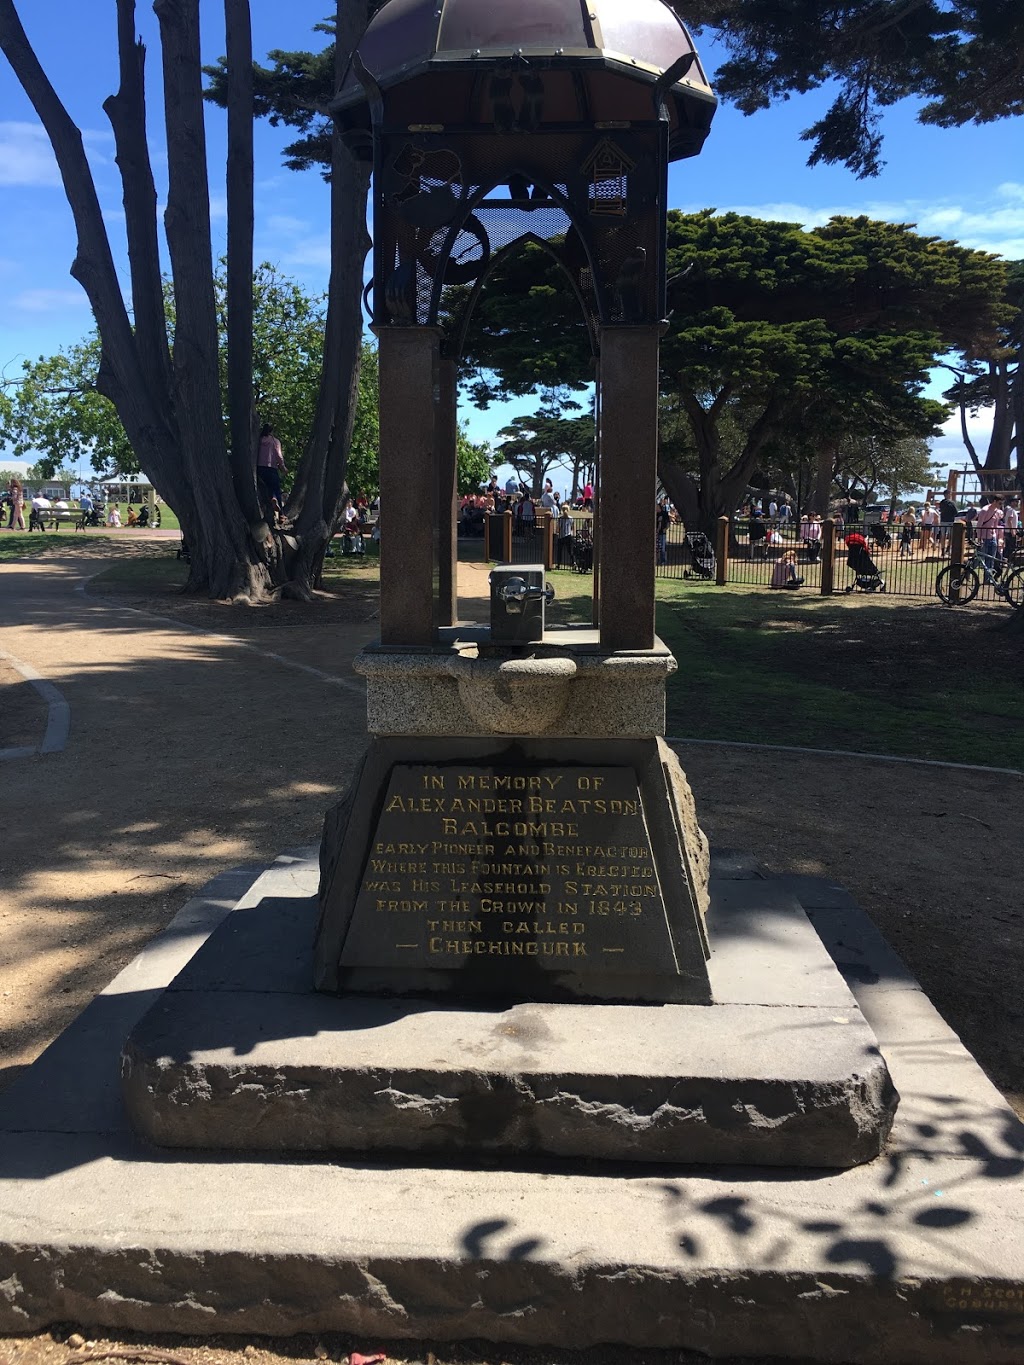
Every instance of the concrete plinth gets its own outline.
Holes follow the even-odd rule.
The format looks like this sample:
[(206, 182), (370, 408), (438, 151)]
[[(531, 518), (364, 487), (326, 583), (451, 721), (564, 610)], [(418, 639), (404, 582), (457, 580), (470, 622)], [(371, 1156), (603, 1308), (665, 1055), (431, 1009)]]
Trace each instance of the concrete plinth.
[(270, 898), (229, 918), (133, 1031), (124, 1054), (123, 1077), (127, 1106), (138, 1132), (158, 1145), (236, 1150), (420, 1153), (443, 1157), (466, 1153), (520, 1160), (545, 1156), (649, 1162), (848, 1167), (879, 1155), (898, 1102), (874, 1035), (795, 899), (777, 896), (765, 905), (758, 883), (741, 883), (742, 898), (720, 902), (712, 922), (723, 943), (714, 960), (715, 1007), (545, 1004), (473, 1009), (429, 1002), (325, 997), (310, 988), (315, 898)]
[[(253, 879), (244, 873), (220, 878), (132, 963), (35, 1065), (0, 1095), (0, 1332), (28, 1332), (56, 1322), (150, 1332), (237, 1333), (359, 1332), (363, 1338), (468, 1338), (581, 1348), (602, 1342), (859, 1365), (1017, 1365), (1024, 1356), (1024, 1129), (861, 912), (840, 889), (809, 879), (763, 883), (757, 932), (765, 951), (775, 955), (792, 931), (772, 907), (797, 894), (848, 977), (848, 984), (872, 1023), (902, 1100), (889, 1145), (877, 1160), (843, 1173), (727, 1167), (573, 1171), (562, 1165), (474, 1169), (464, 1161), (429, 1165), (157, 1152), (132, 1134), (119, 1095), (118, 1054), (124, 1037)], [(241, 904), (309, 895), (311, 871), (306, 859), (281, 861), (246, 893)], [(720, 863), (730, 876), (757, 877), (739, 858)], [(713, 898), (737, 901), (734, 883), (718, 881)], [(803, 973), (809, 990), (820, 977), (810, 962)], [(776, 1035), (780, 1053), (795, 1036), (789, 1029)], [(255, 1040), (238, 1040), (238, 1060)]]

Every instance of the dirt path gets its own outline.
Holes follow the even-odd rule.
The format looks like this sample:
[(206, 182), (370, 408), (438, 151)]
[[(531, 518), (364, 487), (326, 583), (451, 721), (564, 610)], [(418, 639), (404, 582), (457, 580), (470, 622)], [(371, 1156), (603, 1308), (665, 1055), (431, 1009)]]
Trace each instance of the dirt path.
[[(75, 590), (101, 565), (79, 553), (72, 559), (47, 558), (0, 567), (0, 648), (34, 667), (65, 696), (71, 711), (70, 735), (64, 751), (0, 764), (0, 883), (3, 887), (0, 1007), (0, 1084), (4, 1084), (39, 1052), (207, 879), (225, 866), (266, 861), (283, 848), (317, 841), (324, 810), (344, 787), (365, 735), (363, 692), (346, 665), (371, 628), (347, 627), (319, 657), (346, 685), (285, 665), (262, 654), (298, 636), (294, 628), (252, 641), (252, 648), (141, 615)], [(0, 676), (0, 717), (18, 745), (39, 734), (44, 708), (9, 666)]]

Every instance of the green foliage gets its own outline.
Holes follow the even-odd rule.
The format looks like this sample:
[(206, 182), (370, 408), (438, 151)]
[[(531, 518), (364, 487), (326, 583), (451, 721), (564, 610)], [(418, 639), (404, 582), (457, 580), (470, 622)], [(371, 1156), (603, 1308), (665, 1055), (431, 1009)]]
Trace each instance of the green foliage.
[(489, 443), (472, 443), (465, 429), (460, 424), (457, 435), (457, 491), (460, 496), (479, 492), (482, 486), (487, 484), (494, 461)]
[(564, 408), (579, 408), (577, 404), (563, 397), (561, 406), (552, 401), (531, 415), (518, 416), (498, 433), (502, 439), (498, 452), (501, 461), (511, 465), (536, 496), (540, 494), (545, 476), (552, 466), (566, 462), (575, 465), (593, 463), (595, 446), (594, 420), (591, 415), (567, 418), (562, 415)]
[(1017, 0), (844, 0), (824, 8), (815, 0), (689, 0), (687, 4), (670, 2), (697, 31), (712, 30), (730, 56), (716, 71), (716, 90), (747, 114), (835, 82), (839, 88), (826, 114), (802, 134), (812, 145), (809, 163), (844, 163), (860, 177), (875, 176), (882, 167), (879, 110), (911, 97), (925, 100), (918, 120), (945, 127), (984, 123), (1024, 113), (1021, 64), (1024, 53), (1024, 9)]
[[(487, 408), (491, 402), (533, 394), (540, 390), (583, 390), (593, 381), (593, 359), (588, 329), (579, 303), (561, 266), (542, 248), (529, 242), (504, 258), (487, 277), (469, 322), (462, 357), (461, 380), (477, 407)], [(444, 324), (452, 331), (460, 325), (468, 297), (467, 289), (455, 287), (444, 290)]]
[(98, 472), (138, 472), (138, 465), (113, 404), (95, 390), (95, 381), (100, 361), (100, 343), (95, 333), (82, 342), (58, 351), (55, 355), (22, 362), (20, 375), (5, 382), (7, 406), (3, 434), (15, 456), (21, 458), (37, 455), (36, 478), (52, 478), (58, 467), (65, 463), (72, 468), (89, 467)]
[[(729, 511), (760, 461), (779, 461), (784, 440), (792, 455), (812, 455), (844, 433), (889, 440), (932, 435), (947, 415), (947, 406), (922, 397), (930, 370), (950, 347), (972, 352), (992, 344), (1004, 315), (1005, 264), (993, 256), (938, 239), (919, 236), (908, 227), (859, 218), (836, 218), (809, 233), (797, 225), (706, 211), (695, 215), (669, 214), (669, 274), (674, 277), (671, 326), (662, 346), (663, 385), (673, 412), (686, 414), (699, 460), (703, 518)], [(677, 436), (676, 446), (684, 456), (688, 444)]]
[(910, 437), (892, 441), (872, 435), (849, 434), (842, 437), (836, 453), (835, 485), (843, 493), (860, 492), (869, 499), (882, 495), (896, 499), (909, 490), (936, 485), (938, 468), (930, 459), (930, 447), (925, 439)]
[(368, 342), (364, 341), (361, 349), (358, 400), (347, 469), (347, 482), (350, 489), (372, 498), (379, 490), (379, 429), (378, 410), (379, 372), (377, 350)]
[[(6, 384), (7, 417), (0, 409), (4, 435), (14, 456), (39, 454), (39, 477), (49, 477), (61, 462), (73, 467), (87, 464), (100, 473), (138, 473), (138, 463), (112, 404), (95, 390), (95, 380), (100, 361), (99, 338), (94, 334), (81, 343), (22, 366), (22, 374)], [(254, 272), (253, 398), (259, 423), (270, 422), (281, 440), (289, 470), (295, 470), (312, 427), (322, 368), (326, 299), (308, 296), (300, 286), (265, 263)], [(377, 407), (377, 359), (375, 350), (364, 342), (357, 412), (348, 469), (349, 485), (360, 491), (376, 490), (378, 450)], [(221, 337), (219, 365), (226, 412), (226, 309), (224, 268), (215, 278)], [(168, 302), (169, 325), (173, 326), (173, 310)]]

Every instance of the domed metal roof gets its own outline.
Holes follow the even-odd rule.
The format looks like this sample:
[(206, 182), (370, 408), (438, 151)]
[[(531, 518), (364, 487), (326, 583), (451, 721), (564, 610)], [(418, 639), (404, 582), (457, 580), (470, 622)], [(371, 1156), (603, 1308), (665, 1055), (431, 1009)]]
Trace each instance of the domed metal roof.
[[(369, 23), (358, 49), (358, 59), (381, 92), (415, 82), (425, 123), (438, 115), (445, 124), (467, 121), (456, 113), (455, 89), (448, 86), (443, 110), (433, 107), (440, 96), (419, 86), (417, 77), (461, 72), (468, 75), (476, 68), (511, 61), (543, 70), (562, 67), (605, 72), (650, 86), (678, 63), (671, 87), (671, 104), (681, 124), (702, 124), (705, 135), (716, 103), (685, 25), (663, 0), (389, 0)], [(352, 114), (367, 99), (364, 89), (351, 69), (332, 109), (344, 123), (363, 122)], [(608, 106), (615, 101), (606, 88), (600, 107), (581, 111), (593, 121), (640, 117), (637, 104), (624, 112)], [(691, 155), (697, 146), (674, 154)]]

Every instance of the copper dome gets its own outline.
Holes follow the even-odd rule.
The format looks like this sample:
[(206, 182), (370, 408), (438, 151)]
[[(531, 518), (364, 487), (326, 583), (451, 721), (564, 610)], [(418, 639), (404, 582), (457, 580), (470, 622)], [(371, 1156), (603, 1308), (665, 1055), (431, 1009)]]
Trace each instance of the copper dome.
[[(509, 61), (538, 69), (573, 69), (587, 73), (588, 93), (575, 108), (551, 106), (551, 117), (561, 122), (607, 122), (651, 117), (650, 87), (675, 66), (667, 101), (673, 126), (672, 159), (699, 152), (717, 104), (684, 24), (663, 0), (389, 0), (369, 23), (358, 49), (358, 59), (382, 94), (409, 85), (398, 117), (420, 122), (467, 125), (474, 122), (472, 83), (478, 69)], [(351, 69), (332, 108), (344, 127), (367, 126), (366, 92)]]

